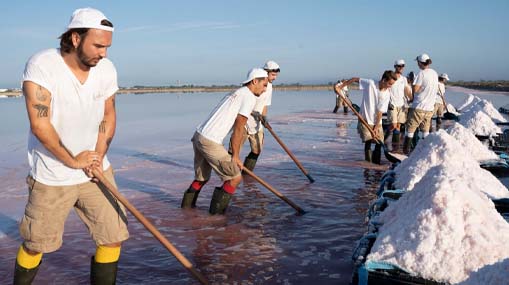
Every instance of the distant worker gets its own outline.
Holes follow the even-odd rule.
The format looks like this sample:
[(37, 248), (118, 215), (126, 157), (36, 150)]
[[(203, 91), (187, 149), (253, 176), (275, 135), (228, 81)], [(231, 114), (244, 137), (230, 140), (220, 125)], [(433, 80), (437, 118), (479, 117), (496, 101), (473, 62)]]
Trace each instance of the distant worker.
[[(344, 101), (349, 97), (348, 88), (349, 87), (345, 86), (339, 91), (343, 94), (339, 94), (334, 90), (336, 94), (336, 103), (333, 113), (337, 113), (338, 109), (341, 107), (343, 107), (343, 111), (346, 115), (348, 112), (348, 107), (346, 103)], [(339, 80), (338, 81), (336, 84), (340, 84), (344, 81)]]
[[(390, 97), (390, 89), (398, 78), (395, 72), (390, 70), (384, 72), (380, 81), (376, 82), (370, 79), (361, 79), (357, 77), (353, 78), (335, 86), (335, 90), (338, 94), (342, 88), (355, 82), (359, 82), (359, 89), (363, 91), (363, 96), (360, 108), (360, 113), (374, 133), (375, 137), (372, 136), (371, 133), (363, 123), (359, 120), (357, 128), (364, 146), (365, 160), (372, 163), (381, 164), (381, 144), (383, 143), (384, 135), (382, 127), (382, 114), (386, 112), (388, 108)], [(371, 144), (376, 143), (374, 151), (371, 150)]]
[[(115, 284), (122, 241), (128, 240), (127, 219), (123, 206), (102, 186), (95, 182), (93, 172), (104, 172), (105, 177), (114, 185), (114, 175), (106, 155), (115, 132), (116, 125), (115, 94), (118, 90), (116, 69), (111, 61), (106, 58), (107, 50), (112, 44), (113, 25), (100, 11), (90, 8), (75, 10), (66, 31), (60, 37), (60, 49), (48, 49), (37, 53), (28, 60), (23, 76), (23, 88), (30, 125), (28, 144), (28, 159), (31, 170), (27, 179), (29, 194), (24, 214), (19, 227), (23, 242), (19, 249), (15, 264), (14, 284), (31, 284), (38, 270), (43, 254), (56, 251), (61, 247), (65, 222), (73, 207), (86, 226), (96, 246), (95, 255), (91, 259), (90, 280), (92, 284)], [(62, 270), (73, 265), (64, 262)]]
[(411, 88), (407, 81), (407, 78), (402, 74), (405, 66), (405, 62), (402, 58), (394, 62), (395, 73), (398, 78), (391, 88), (389, 105), (387, 113), (388, 117), (388, 120), (390, 124), (385, 134), (385, 144), (391, 149), (393, 138), (395, 142), (399, 142), (400, 132), (400, 126), (406, 122), (405, 102), (407, 98), (411, 97)]
[(422, 123), (423, 131), (423, 138), (428, 135), (436, 99), (436, 95), (438, 91), (438, 75), (430, 66), (432, 62), (431, 58), (426, 54), (421, 54), (416, 59), (418, 65), (421, 70), (417, 75), (413, 83), (413, 101), (406, 124), (406, 129), (407, 131), (403, 147), (403, 153), (408, 154), (413, 146), (412, 145), (414, 134), (417, 129)]
[[(254, 110), (248, 118), (246, 126), (246, 130), (241, 140), (241, 149), (247, 139), (249, 141), (251, 149), (250, 153), (245, 158), (243, 166), (252, 171), (255, 167), (258, 158), (262, 151), (264, 140), (263, 121), (267, 122), (267, 118), (268, 106), (270, 106), (272, 101), (272, 94), (273, 90), (272, 83), (277, 77), (280, 71), (280, 67), (275, 61), (267, 61), (263, 68), (268, 74), (268, 84), (265, 92), (258, 97)], [(232, 153), (232, 145), (230, 142), (229, 153)]]
[[(225, 96), (210, 114), (204, 122), (198, 126), (192, 140), (194, 152), (194, 166), (195, 176), (194, 180), (184, 194), (181, 205), (182, 208), (194, 208), (200, 191), (210, 178), (212, 169), (219, 175), (223, 182), (222, 187), (216, 187), (213, 194), (209, 210), (209, 214), (224, 214), (230, 201), (231, 197), (242, 180), (241, 173), (243, 165), (239, 157), (242, 137), (245, 133), (245, 126), (255, 107), (257, 98), (266, 90), (268, 83), (268, 75), (266, 71), (257, 67), (249, 71), (246, 81), (241, 82), (243, 86), (230, 94)], [(231, 136), (232, 155), (230, 155), (224, 147), (223, 142), (230, 130), (234, 130)]]
[[(444, 104), (446, 104), (445, 99), (445, 85), (449, 79), (448, 75), (445, 73), (441, 73), (438, 79), (439, 83), (438, 84), (438, 91), (436, 95), (436, 99), (434, 109), (434, 116), (436, 116), (436, 128), (437, 132), (439, 130), (441, 126), (443, 113), (444, 109)], [(430, 127), (430, 132), (432, 131), (432, 127)]]

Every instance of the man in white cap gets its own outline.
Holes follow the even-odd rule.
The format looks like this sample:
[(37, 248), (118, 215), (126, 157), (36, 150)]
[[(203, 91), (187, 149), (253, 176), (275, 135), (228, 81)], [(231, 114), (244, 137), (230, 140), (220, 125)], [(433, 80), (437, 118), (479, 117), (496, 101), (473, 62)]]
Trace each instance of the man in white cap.
[[(280, 71), (280, 66), (275, 62), (270, 60), (265, 63), (263, 69), (268, 73), (268, 84), (265, 92), (258, 97), (253, 113), (248, 118), (246, 126), (246, 131), (241, 141), (241, 148), (247, 139), (250, 144), (251, 150), (244, 160), (244, 167), (252, 171), (262, 150), (264, 141), (263, 122), (267, 118), (268, 106), (270, 106), (272, 101), (272, 91), (273, 93), (272, 83), (277, 77)], [(229, 152), (232, 152), (231, 143)]]
[(29, 195), (24, 215), (20, 224), (20, 234), (24, 240), (19, 249), (15, 265), (14, 284), (30, 284), (36, 275), (43, 254), (55, 251), (61, 246), (65, 220), (73, 207), (86, 225), (97, 247), (95, 255), (91, 261), (91, 284), (115, 284), (121, 242), (128, 238), (126, 213), (123, 207), (93, 176), (92, 172), (102, 172), (110, 182), (114, 183), (113, 173), (106, 154), (114, 135), (116, 125), (115, 94), (118, 89), (116, 70), (112, 62), (106, 59), (107, 49), (111, 46), (113, 26), (103, 13), (91, 8), (77, 9), (72, 16), (66, 32), (60, 36), (60, 49), (48, 49), (37, 53), (30, 58), (26, 65), (23, 76), (23, 89), (30, 126), (28, 145), (28, 161), (31, 169), (27, 180)]
[(431, 58), (426, 54), (421, 54), (416, 59), (418, 65), (421, 70), (417, 75), (413, 83), (413, 100), (406, 124), (406, 129), (407, 131), (403, 147), (403, 151), (406, 155), (410, 152), (411, 146), (415, 131), (417, 130), (422, 123), (423, 127), (423, 137), (426, 137), (429, 133), (430, 126), (434, 108), (434, 104), (436, 99), (436, 95), (438, 91), (438, 75), (430, 66), (432, 62)]
[[(446, 104), (445, 99), (445, 85), (449, 79), (448, 75), (445, 73), (441, 73), (438, 79), (439, 83), (438, 84), (438, 91), (436, 95), (436, 99), (434, 109), (434, 115), (436, 115), (436, 130), (438, 131), (440, 128), (442, 121), (443, 112), (444, 108), (444, 104)], [(430, 132), (432, 131), (432, 127), (430, 127)]]
[(389, 105), (387, 114), (390, 125), (385, 134), (385, 143), (390, 150), (391, 148), (394, 134), (394, 141), (399, 143), (400, 131), (400, 126), (406, 122), (405, 99), (411, 97), (411, 87), (407, 82), (407, 78), (403, 75), (403, 71), (405, 66), (405, 62), (402, 58), (394, 62), (395, 73), (398, 78), (391, 88)]
[[(377, 164), (381, 164), (381, 150), (383, 139), (382, 118), (382, 114), (387, 111), (390, 98), (390, 89), (398, 78), (396, 76), (395, 72), (387, 69), (383, 74), (381, 79), (377, 82), (371, 79), (367, 79), (355, 77), (340, 84), (336, 84), (334, 88), (336, 93), (340, 93), (342, 88), (355, 82), (359, 82), (359, 89), (363, 91), (363, 96), (360, 108), (360, 114), (369, 126), (366, 126), (359, 120), (357, 128), (362, 141), (364, 144), (365, 160)], [(375, 148), (373, 152), (371, 151), (371, 143), (375, 143)], [(368, 128), (368, 127), (372, 129), (374, 134), (374, 138)]]
[[(219, 175), (223, 182), (222, 187), (216, 187), (213, 194), (209, 210), (209, 214), (224, 214), (232, 196), (242, 180), (241, 173), (243, 165), (239, 157), (242, 138), (245, 132), (245, 125), (255, 106), (257, 98), (266, 90), (268, 83), (268, 75), (266, 71), (257, 67), (249, 71), (246, 80), (242, 82), (243, 86), (230, 94), (224, 97), (203, 123), (199, 125), (192, 139), (194, 152), (194, 164), (195, 176), (194, 180), (184, 194), (181, 205), (182, 208), (194, 208), (200, 191), (210, 178), (212, 169)], [(224, 147), (222, 142), (232, 129), (231, 144), (232, 151), (231, 156)]]

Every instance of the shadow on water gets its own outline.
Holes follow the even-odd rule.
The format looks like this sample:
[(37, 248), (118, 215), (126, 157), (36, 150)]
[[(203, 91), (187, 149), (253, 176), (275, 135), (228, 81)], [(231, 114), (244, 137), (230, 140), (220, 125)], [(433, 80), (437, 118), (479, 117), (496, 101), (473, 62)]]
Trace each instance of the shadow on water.
[(2, 237), (2, 234), (14, 240), (21, 240), (18, 229), (18, 221), (2, 213), (0, 213), (0, 237)]

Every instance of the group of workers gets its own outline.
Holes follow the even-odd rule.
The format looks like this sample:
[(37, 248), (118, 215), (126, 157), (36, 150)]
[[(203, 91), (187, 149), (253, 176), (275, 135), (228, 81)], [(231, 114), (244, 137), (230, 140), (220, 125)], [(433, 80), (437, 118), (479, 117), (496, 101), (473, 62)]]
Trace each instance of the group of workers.
[[(20, 225), (20, 233), (23, 241), (17, 253), (14, 271), (14, 284), (31, 284), (40, 266), (43, 254), (55, 251), (61, 247), (65, 221), (73, 207), (87, 227), (96, 245), (95, 255), (91, 259), (91, 284), (115, 284), (122, 242), (129, 238), (125, 209), (97, 179), (95, 173), (100, 173), (115, 186), (114, 174), (106, 155), (115, 133), (116, 123), (115, 94), (118, 90), (117, 73), (113, 63), (105, 57), (112, 42), (113, 25), (102, 12), (89, 7), (75, 10), (66, 31), (60, 36), (60, 48), (43, 50), (33, 55), (26, 64), (23, 76), (23, 89), (30, 126), (28, 145), (28, 159), (30, 170), (27, 180), (29, 196)], [(183, 194), (181, 208), (194, 208), (200, 192), (209, 179), (213, 169), (224, 183), (214, 190), (209, 209), (210, 214), (224, 214), (241, 179), (242, 168), (253, 169), (262, 150), (264, 137), (263, 126), (267, 121), (267, 109), (272, 100), (272, 84), (281, 70), (275, 61), (267, 61), (263, 67), (250, 69), (241, 87), (223, 98), (203, 123), (198, 126), (192, 138), (194, 154), (194, 180)], [(365, 146), (366, 160), (379, 164), (381, 143), (400, 132), (402, 123), (407, 125), (403, 152), (408, 153), (414, 132), (421, 124), (424, 137), (428, 134), (434, 109), (441, 117), (440, 100), (436, 99), (437, 93), (444, 95), (444, 83), (450, 78), (444, 73), (440, 77), (430, 68), (431, 60), (427, 54), (416, 57), (421, 70), (413, 80), (402, 75), (405, 63), (402, 59), (395, 62), (395, 71), (386, 70), (379, 81), (355, 77), (335, 85), (334, 89), (338, 96), (338, 108), (341, 100), (347, 100), (346, 92), (349, 85), (357, 81), (363, 93), (360, 114), (369, 125), (359, 124), (358, 131)], [(244, 161), (240, 160), (241, 147), (247, 139), (252, 147)], [(384, 136), (381, 115), (387, 111), (391, 125)], [(228, 150), (222, 145), (232, 129)], [(404, 106), (411, 101), (409, 110)], [(375, 151), (370, 150), (374, 141)]]
[[(428, 54), (422, 54), (416, 57), (416, 61), (420, 70), (416, 76), (411, 71), (406, 78), (403, 74), (405, 63), (404, 59), (395, 60), (394, 70), (386, 70), (379, 81), (355, 77), (344, 81), (340, 81), (333, 86), (336, 94), (336, 107), (333, 112), (337, 112), (338, 108), (343, 104), (345, 114), (349, 105), (348, 86), (355, 82), (363, 92), (360, 110), (360, 117), (357, 129), (364, 146), (365, 160), (377, 164), (381, 163), (382, 144), (386, 144), (387, 149), (392, 150), (392, 142), (398, 142), (404, 125), (405, 136), (403, 147), (403, 153), (408, 154), (415, 145), (414, 135), (418, 130), (422, 133), (422, 137), (426, 137), (432, 130), (432, 118), (436, 114), (436, 129), (440, 128), (445, 102), (445, 85), (449, 78), (445, 72), (439, 75), (431, 67), (432, 61)], [(384, 132), (382, 125), (382, 115), (387, 112), (388, 126)], [(375, 144), (374, 151), (370, 145)]]

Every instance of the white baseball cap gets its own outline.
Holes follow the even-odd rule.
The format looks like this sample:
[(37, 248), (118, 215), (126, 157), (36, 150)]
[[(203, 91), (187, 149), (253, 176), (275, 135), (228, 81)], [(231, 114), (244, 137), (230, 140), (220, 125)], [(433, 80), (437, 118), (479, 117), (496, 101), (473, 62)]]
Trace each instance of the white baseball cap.
[(420, 62), (424, 63), (429, 59), (430, 59), (429, 55), (425, 53), (422, 54), (416, 57), (416, 60)]
[(268, 70), (279, 70), (280, 68), (280, 66), (274, 61), (270, 60), (268, 61), (267, 61), (263, 67), (263, 69)]
[(398, 59), (400, 60), (396, 60), (394, 64), (395, 65), (405, 65), (405, 61), (402, 59)]
[(104, 14), (98, 10), (91, 8), (81, 8), (74, 11), (69, 24), (67, 27), (68, 29), (79, 28), (91, 28), (103, 30), (113, 32), (114, 28), (109, 26), (101, 25), (101, 20), (108, 20)]
[(268, 73), (264, 69), (258, 68), (252, 68), (248, 73), (245, 81), (242, 82), (243, 85), (247, 83), (248, 83), (254, 79), (259, 78), (264, 78), (268, 77)]
[(447, 74), (445, 73), (441, 73), (443, 74), (440, 74), (439, 78), (442, 78), (448, 81), (450, 80)]

